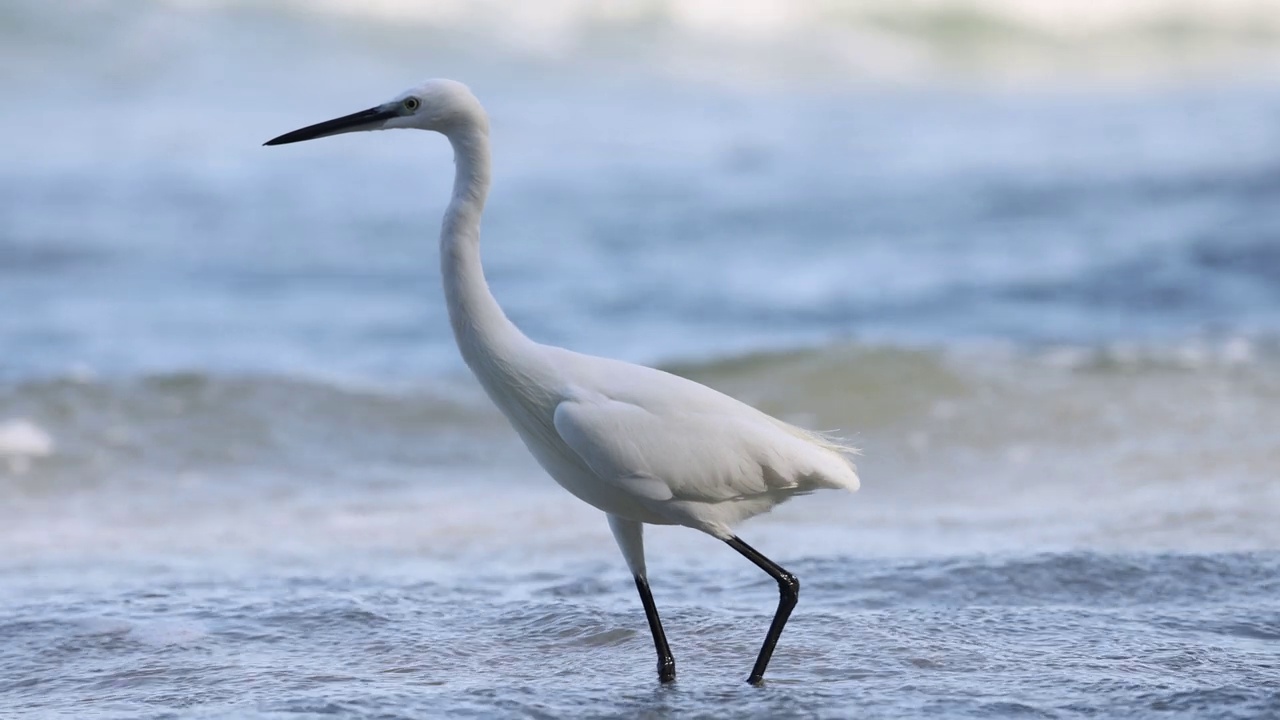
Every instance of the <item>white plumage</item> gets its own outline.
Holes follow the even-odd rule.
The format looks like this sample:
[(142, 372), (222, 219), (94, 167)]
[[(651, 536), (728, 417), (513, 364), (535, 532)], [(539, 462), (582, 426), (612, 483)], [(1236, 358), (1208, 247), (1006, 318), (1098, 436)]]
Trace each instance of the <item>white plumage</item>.
[(660, 679), (674, 680), (674, 666), (647, 583), (641, 524), (685, 525), (724, 540), (777, 579), (783, 598), (749, 681), (758, 684), (798, 593), (798, 580), (733, 535), (733, 526), (794, 496), (825, 488), (855, 491), (860, 483), (849, 456), (857, 451), (834, 438), (795, 427), (710, 388), (663, 371), (535, 343), (508, 321), (486, 284), (479, 256), (480, 221), (490, 182), (488, 120), (480, 104), (465, 86), (449, 80), (432, 80), (377, 107), (280, 136), (266, 144), (282, 144), (351, 131), (396, 128), (430, 129), (444, 134), (454, 147), (456, 168), (454, 192), (443, 223), (440, 244), (444, 284), (453, 332), (465, 361), (546, 472), (573, 495), (608, 514), (610, 527), (637, 583), (658, 651)]

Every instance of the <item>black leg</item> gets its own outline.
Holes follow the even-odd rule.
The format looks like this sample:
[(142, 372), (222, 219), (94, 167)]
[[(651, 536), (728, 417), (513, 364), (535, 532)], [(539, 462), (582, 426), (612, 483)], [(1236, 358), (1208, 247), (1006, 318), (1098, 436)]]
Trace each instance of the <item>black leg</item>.
[(635, 575), (634, 579), (642, 601), (653, 638), (658, 658), (658, 673), (660, 682), (667, 683), (675, 680), (675, 661), (668, 645), (662, 625), (647, 580), (639, 575)]
[(778, 582), (780, 594), (779, 605), (748, 681), (750, 684), (758, 686), (763, 683), (763, 675), (774, 651), (777, 642), (790, 615), (798, 600), (799, 582), (796, 577), (760, 553), (737, 537), (733, 536), (724, 542), (769, 574)]

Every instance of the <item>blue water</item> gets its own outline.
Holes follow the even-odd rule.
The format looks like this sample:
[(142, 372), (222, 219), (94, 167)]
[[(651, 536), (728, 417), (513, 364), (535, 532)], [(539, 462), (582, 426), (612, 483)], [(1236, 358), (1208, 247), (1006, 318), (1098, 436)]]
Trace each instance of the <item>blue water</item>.
[[(1181, 42), (1122, 21), (1081, 41), (1069, 24), (1039, 25), (1015, 4), (991, 3), (967, 21), (917, 10), (796, 3), (787, 23), (707, 3), (708, 13), (606, 18), (573, 3), (526, 16), (480, 4), (453, 17), (430, 5), (88, 3), (75, 9), (24, 0), (0, 8), (0, 344), (0, 716), (22, 718), (604, 716), (1158, 717), (1247, 718), (1280, 715), (1280, 571), (1280, 214), (1280, 96), (1270, 15), (1190, 14)], [(484, 258), (493, 289), (514, 320), (537, 340), (671, 368), (808, 428), (838, 429), (861, 447), (862, 492), (802, 498), (741, 528), (741, 536), (801, 577), (805, 591), (761, 691), (742, 684), (776, 601), (769, 580), (716, 542), (685, 529), (656, 529), (647, 536), (651, 580), (681, 670), (676, 687), (658, 687), (643, 614), (601, 517), (547, 480), (467, 374), (451, 342), (439, 285), (435, 241), (453, 170), (445, 141), (392, 131), (268, 149), (260, 143), (287, 130), (370, 106), (431, 75), (466, 80), (491, 112), (496, 181), (484, 223)]]
[[(1267, 718), (1280, 708), (1280, 670), (1275, 661), (1280, 563), (1274, 554), (1140, 557), (1079, 554), (1022, 558), (956, 557), (942, 561), (878, 562), (837, 558), (797, 562), (795, 572), (818, 579), (793, 621), (767, 688), (757, 689), (740, 682), (768, 619), (758, 610), (776, 594), (770, 582), (743, 568), (714, 580), (686, 571), (658, 585), (681, 676), (675, 686), (659, 686), (652, 676), (652, 647), (634, 610), (633, 588), (604, 565), (572, 565), (572, 574), (543, 572), (433, 579), (430, 566), (330, 573), (311, 568), (205, 577), (185, 574), (141, 587), (121, 583), (85, 594), (82, 580), (72, 585), (77, 602), (60, 593), (39, 602), (12, 598), (0, 622), (11, 648), (30, 657), (21, 680), (3, 682), (13, 709), (77, 715), (88, 706), (109, 717), (434, 717), (682, 716), (688, 714), (743, 717), (814, 716), (1078, 717), (1094, 716)], [(1202, 589), (1195, 603), (1185, 599), (1187, 583)], [(51, 619), (14, 622), (14, 615)]]

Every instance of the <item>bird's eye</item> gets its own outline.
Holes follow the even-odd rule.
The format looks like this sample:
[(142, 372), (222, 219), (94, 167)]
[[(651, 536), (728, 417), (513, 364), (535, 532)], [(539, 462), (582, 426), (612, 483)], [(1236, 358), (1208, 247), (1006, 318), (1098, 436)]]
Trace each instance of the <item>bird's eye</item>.
[(413, 97), (408, 97), (403, 102), (403, 107), (407, 110), (411, 111), (415, 111), (420, 107), (420, 102), (417, 98)]

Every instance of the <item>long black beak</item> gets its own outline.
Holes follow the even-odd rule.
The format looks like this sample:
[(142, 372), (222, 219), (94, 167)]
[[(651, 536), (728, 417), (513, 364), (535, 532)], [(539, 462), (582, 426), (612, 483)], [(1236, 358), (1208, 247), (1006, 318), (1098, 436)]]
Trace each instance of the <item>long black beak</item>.
[(376, 107), (309, 126), (282, 135), (265, 142), (264, 145), (271, 146), (293, 143), (362, 129), (398, 115), (396, 110)]

